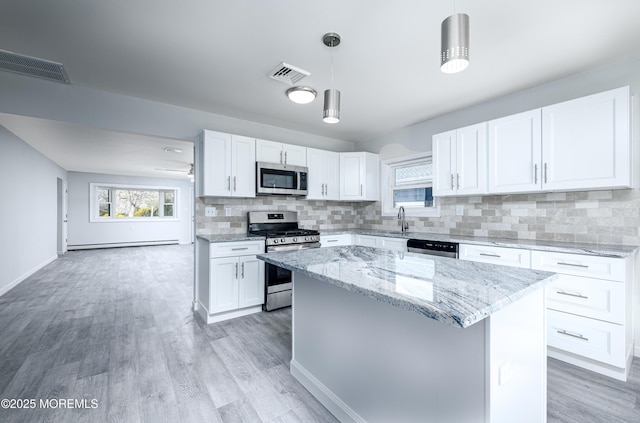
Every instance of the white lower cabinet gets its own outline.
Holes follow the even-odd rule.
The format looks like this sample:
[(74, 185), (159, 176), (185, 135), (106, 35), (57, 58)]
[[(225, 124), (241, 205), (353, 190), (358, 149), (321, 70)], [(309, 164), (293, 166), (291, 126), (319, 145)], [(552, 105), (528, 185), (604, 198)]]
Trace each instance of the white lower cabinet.
[(264, 300), (264, 289), (265, 269), (264, 262), (258, 259), (256, 255), (264, 252), (264, 241), (259, 241), (211, 243), (198, 239), (198, 256), (197, 306), (199, 314), (209, 323), (220, 321), (260, 311)]
[(345, 234), (327, 235), (320, 235), (321, 247), (346, 246), (353, 245), (353, 235), (349, 233), (343, 233)]
[(396, 251), (407, 251), (407, 239), (403, 238), (395, 238), (379, 236), (363, 235), (355, 235), (355, 245), (388, 249)]
[(547, 340), (549, 356), (622, 380), (626, 380), (631, 364), (633, 343), (632, 304), (633, 258), (620, 258), (540, 251), (531, 251), (531, 264), (533, 269), (557, 272), (560, 277), (546, 287), (547, 307)]

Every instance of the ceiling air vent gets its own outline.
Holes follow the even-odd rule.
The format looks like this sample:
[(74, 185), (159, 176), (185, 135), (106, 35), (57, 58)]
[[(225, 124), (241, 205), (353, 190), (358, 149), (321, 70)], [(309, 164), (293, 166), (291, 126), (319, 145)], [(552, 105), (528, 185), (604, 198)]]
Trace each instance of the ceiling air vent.
[(275, 68), (270, 72), (268, 76), (273, 79), (287, 84), (289, 85), (293, 85), (303, 78), (312, 74), (309, 72), (289, 64), (282, 62)]
[(36, 58), (2, 50), (0, 50), (0, 70), (3, 70), (20, 74), (69, 84), (70, 80), (62, 64), (42, 59)]

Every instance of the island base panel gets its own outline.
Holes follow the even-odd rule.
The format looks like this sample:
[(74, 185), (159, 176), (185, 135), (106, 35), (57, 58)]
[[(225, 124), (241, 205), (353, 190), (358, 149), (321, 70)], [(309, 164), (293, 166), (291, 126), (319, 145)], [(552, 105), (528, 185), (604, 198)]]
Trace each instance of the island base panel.
[[(293, 299), (293, 350), (290, 372), (342, 422), (387, 422), (391, 421), (422, 422), (500, 422), (505, 421), (546, 422), (546, 372), (544, 328), (544, 298), (541, 290), (522, 299), (491, 316), (503, 315), (503, 319), (485, 319), (465, 329), (455, 327), (295, 272)], [(513, 328), (530, 319), (543, 319), (540, 324), (524, 325), (529, 333), (522, 335), (530, 339), (525, 347), (517, 348), (507, 355), (512, 372), (509, 381), (504, 380), (502, 386), (492, 387), (492, 374), (498, 377), (507, 350), (504, 345), (512, 335), (507, 327)], [(531, 405), (517, 411), (513, 421), (513, 408), (503, 402), (512, 402), (517, 406), (528, 401)], [(536, 365), (524, 378), (520, 366), (524, 363)], [(499, 412), (495, 409), (502, 402), (503, 409)], [(492, 347), (490, 340), (492, 332), (495, 339)]]

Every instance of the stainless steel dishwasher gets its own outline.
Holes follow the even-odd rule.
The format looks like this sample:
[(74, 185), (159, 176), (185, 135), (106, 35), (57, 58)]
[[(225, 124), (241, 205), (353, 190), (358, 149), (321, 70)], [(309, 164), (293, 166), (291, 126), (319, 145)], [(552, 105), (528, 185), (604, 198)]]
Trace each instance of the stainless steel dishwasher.
[(409, 239), (407, 243), (408, 252), (411, 252), (429, 255), (448, 257), (457, 259), (459, 254), (459, 244), (450, 242), (415, 239)]

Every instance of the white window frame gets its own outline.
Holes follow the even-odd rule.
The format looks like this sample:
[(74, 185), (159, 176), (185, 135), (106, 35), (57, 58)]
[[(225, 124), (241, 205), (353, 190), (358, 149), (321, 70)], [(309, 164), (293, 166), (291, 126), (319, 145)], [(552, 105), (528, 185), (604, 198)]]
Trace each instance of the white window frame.
[[(133, 185), (106, 183), (89, 183), (89, 201), (90, 205), (89, 210), (89, 221), (93, 223), (140, 222), (174, 222), (179, 221), (178, 210), (178, 204), (180, 192), (180, 188), (176, 187), (158, 186)], [(158, 212), (164, 214), (163, 204), (164, 198), (162, 191), (174, 191), (174, 199), (173, 206), (174, 216), (170, 217), (156, 216), (128, 218), (117, 218), (115, 215), (115, 203), (113, 193), (117, 189), (144, 190), (151, 191), (159, 191), (159, 197)], [(98, 215), (99, 209), (97, 195), (97, 189), (109, 189), (111, 198), (111, 216), (107, 217), (101, 217)]]
[[(385, 160), (381, 162), (381, 203), (383, 216), (398, 216), (398, 208), (393, 207), (394, 170), (395, 168), (409, 165), (427, 160), (432, 162), (432, 153), (422, 153)], [(440, 203), (439, 198), (434, 196), (433, 199), (434, 200), (433, 207), (427, 207), (405, 208), (405, 216), (422, 217), (440, 217)]]

